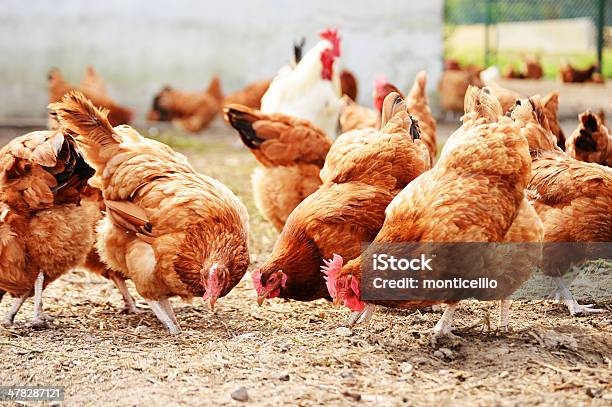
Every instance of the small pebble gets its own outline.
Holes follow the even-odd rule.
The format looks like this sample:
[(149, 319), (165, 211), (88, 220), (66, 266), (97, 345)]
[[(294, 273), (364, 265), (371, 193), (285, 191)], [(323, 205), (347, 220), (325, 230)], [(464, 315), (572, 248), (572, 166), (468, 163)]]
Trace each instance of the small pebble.
[(342, 378), (345, 378), (350, 379), (354, 378), (354, 374), (349, 370), (345, 370), (340, 373), (340, 374)]
[(451, 350), (447, 348), (440, 348), (434, 352), (433, 356), (439, 359), (452, 359), (453, 354)]
[(287, 373), (282, 373), (276, 378), (281, 381), (289, 381), (290, 379), (290, 375)]
[(406, 374), (412, 372), (413, 368), (413, 366), (412, 364), (408, 362), (405, 362), (400, 365), (400, 369), (402, 373)]
[(362, 397), (361, 398), (361, 394), (348, 391), (344, 391), (342, 394), (345, 396), (350, 398), (356, 401), (360, 401)]
[(598, 397), (601, 393), (602, 391), (599, 389), (590, 387), (586, 389), (586, 393), (589, 397), (594, 398)]
[(244, 387), (240, 387), (232, 392), (231, 394), (231, 398), (238, 401), (245, 402), (249, 400), (249, 396), (246, 388)]
[(499, 375), (500, 378), (505, 378), (509, 376), (509, 372), (507, 371), (502, 371)]
[(352, 335), (352, 331), (350, 328), (346, 327), (338, 327), (336, 330), (336, 334), (340, 336), (347, 337), (351, 336)]

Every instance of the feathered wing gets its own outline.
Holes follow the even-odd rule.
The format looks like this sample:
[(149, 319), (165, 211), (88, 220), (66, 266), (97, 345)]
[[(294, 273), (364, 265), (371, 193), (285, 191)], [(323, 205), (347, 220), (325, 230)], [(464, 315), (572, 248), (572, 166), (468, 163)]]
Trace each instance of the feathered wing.
[(425, 144), (429, 152), (432, 163), (434, 162), (437, 154), (436, 129), (436, 123), (429, 106), (426, 91), (426, 81), (427, 77), (426, 72), (422, 71), (417, 74), (413, 87), (406, 98), (406, 105), (409, 113), (417, 119), (420, 130), (421, 139)]
[(12, 228), (8, 218), (16, 215), (11, 212), (7, 204), (0, 201), (0, 274), (4, 274), (0, 280), (0, 291), (18, 292), (22, 290), (19, 280), (20, 273), (25, 269), (26, 259), (26, 250), (23, 243), (23, 240), (19, 238), (17, 231)]
[(533, 163), (532, 170), (533, 174), (528, 186), (530, 197), (550, 206), (563, 205), (577, 198), (586, 196), (594, 197), (612, 194), (612, 190), (609, 190), (612, 185), (612, 170), (600, 165), (573, 160), (569, 160), (565, 155), (559, 152), (543, 152)]
[(304, 120), (278, 113), (268, 114), (240, 105), (229, 105), (224, 108), (225, 118), (239, 133), (244, 144), (250, 149), (261, 164), (267, 167), (296, 165), (300, 163), (311, 164), (322, 166), (332, 142), (324, 132), (306, 120)]
[(343, 97), (344, 107), (340, 115), (339, 120), (341, 132), (344, 133), (353, 130), (369, 128), (379, 128), (380, 115), (376, 110), (365, 107), (358, 104), (353, 101), (346, 96)]

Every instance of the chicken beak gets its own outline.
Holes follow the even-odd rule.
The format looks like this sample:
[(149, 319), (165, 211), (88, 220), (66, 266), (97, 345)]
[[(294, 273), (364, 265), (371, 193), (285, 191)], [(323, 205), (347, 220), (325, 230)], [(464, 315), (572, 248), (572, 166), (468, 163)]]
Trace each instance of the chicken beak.
[(260, 306), (261, 307), (264, 303), (266, 299), (269, 292), (270, 291), (266, 291), (264, 294), (260, 295), (258, 295), (257, 300), (258, 306)]
[(337, 297), (333, 299), (333, 306), (336, 307), (336, 308), (341, 306), (342, 304), (342, 300), (339, 298)]
[(214, 312), (214, 310), (217, 299), (215, 296), (211, 296), (209, 300), (210, 309)]

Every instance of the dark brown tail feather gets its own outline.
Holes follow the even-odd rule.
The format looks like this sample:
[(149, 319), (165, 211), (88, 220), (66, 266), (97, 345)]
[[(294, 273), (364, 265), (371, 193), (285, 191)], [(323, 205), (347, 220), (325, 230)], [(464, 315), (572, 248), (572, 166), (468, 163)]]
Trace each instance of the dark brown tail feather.
[(251, 149), (258, 149), (259, 147), (265, 140), (257, 136), (256, 132), (253, 127), (253, 123), (260, 119), (251, 113), (251, 109), (245, 106), (234, 104), (224, 107), (224, 115), (227, 122), (238, 131), (244, 144)]

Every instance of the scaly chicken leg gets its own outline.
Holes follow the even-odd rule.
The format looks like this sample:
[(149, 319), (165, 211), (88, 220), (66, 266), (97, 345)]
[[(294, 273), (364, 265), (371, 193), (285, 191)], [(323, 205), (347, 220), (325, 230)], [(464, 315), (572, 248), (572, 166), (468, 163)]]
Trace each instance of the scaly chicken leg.
[(158, 301), (152, 300), (147, 300), (147, 302), (155, 314), (158, 318), (166, 327), (171, 335), (177, 335), (181, 333), (181, 330), (179, 326), (174, 313), (168, 299), (167, 298)]
[(557, 277), (554, 279), (557, 285), (557, 290), (555, 294), (555, 300), (560, 303), (563, 303), (567, 306), (570, 313), (572, 315), (584, 313), (584, 314), (593, 313), (600, 313), (604, 311), (603, 309), (593, 308), (594, 304), (580, 304), (574, 299), (572, 294), (565, 284), (562, 277)]
[(18, 312), (23, 304), (30, 294), (29, 293), (21, 297), (15, 299), (11, 308), (5, 316), (2, 323), (3, 326), (8, 327), (13, 325), (15, 316)]
[(143, 310), (137, 307), (135, 301), (133, 297), (129, 291), (125, 280), (119, 276), (114, 274), (109, 277), (113, 282), (121, 294), (123, 298), (124, 302), (124, 307), (118, 312), (124, 314), (139, 314), (143, 312)]
[(510, 307), (513, 300), (506, 299), (502, 299), (504, 300), (500, 300), (500, 313), (499, 318), (498, 329), (504, 332), (508, 332), (509, 328), (510, 311)]
[(432, 330), (431, 344), (435, 346), (439, 338), (448, 337), (452, 339), (460, 338), (452, 333), (453, 326), (452, 325), (452, 320), (455, 312), (458, 307), (458, 303), (451, 303), (453, 304), (448, 304), (442, 316)]
[(43, 307), (42, 296), (44, 285), (44, 279), (45, 277), (43, 272), (39, 272), (38, 276), (35, 283), (34, 290), (34, 311), (32, 321), (29, 326), (32, 328), (39, 329), (48, 328), (50, 324), (47, 324), (53, 320), (53, 318), (43, 313)]

